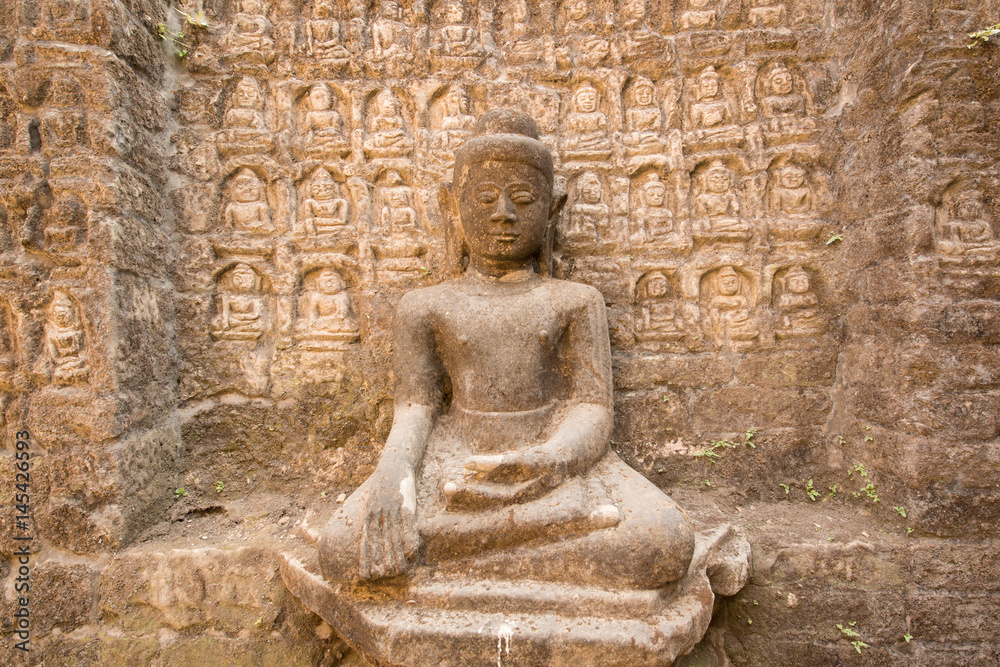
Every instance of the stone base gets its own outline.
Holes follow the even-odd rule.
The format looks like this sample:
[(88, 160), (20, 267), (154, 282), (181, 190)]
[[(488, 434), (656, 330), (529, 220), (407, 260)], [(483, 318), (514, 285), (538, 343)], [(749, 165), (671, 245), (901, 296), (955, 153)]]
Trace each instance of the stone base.
[(694, 557), (686, 579), (660, 590), (616, 590), (540, 582), (475, 581), (419, 574), (403, 585), (373, 584), (353, 588), (332, 586), (321, 577), (316, 566), (286, 554), (281, 560), (281, 574), (290, 591), (334, 628), (353, 647), (377, 665), (391, 667), (498, 665), (548, 666), (579, 665), (602, 667), (668, 665), (701, 642), (712, 619), (716, 595), (735, 595), (746, 581), (749, 571), (749, 544), (728, 524), (699, 532)]

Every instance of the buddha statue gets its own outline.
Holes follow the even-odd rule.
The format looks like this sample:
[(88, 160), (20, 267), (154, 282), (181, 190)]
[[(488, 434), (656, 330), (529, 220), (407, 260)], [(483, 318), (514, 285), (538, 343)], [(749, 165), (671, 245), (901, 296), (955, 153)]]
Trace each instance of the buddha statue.
[(275, 145), (273, 134), (267, 130), (262, 112), (264, 102), (261, 87), (253, 78), (243, 77), (237, 85), (230, 100), (230, 105), (223, 119), (223, 129), (217, 134), (216, 143), (219, 152), (224, 156), (271, 152)]
[(579, 66), (596, 67), (602, 64), (611, 54), (611, 43), (607, 38), (599, 34), (588, 0), (566, 0), (563, 6), (565, 21), (563, 29), (564, 41), (570, 45), (562, 48), (559, 58), (563, 67), (567, 68), (575, 64)]
[(467, 140), (472, 134), (475, 124), (475, 118), (470, 113), (470, 102), (468, 93), (465, 88), (459, 85), (453, 85), (445, 95), (442, 101), (442, 116), (439, 129), (434, 138), (432, 148), (444, 151), (452, 151)]
[(699, 75), (694, 86), (694, 99), (689, 106), (688, 121), (690, 130), (689, 135), (689, 143), (704, 148), (734, 147), (741, 144), (744, 138), (742, 130), (734, 124), (731, 109), (723, 91), (721, 79), (714, 67), (708, 66)]
[(84, 330), (78, 306), (67, 292), (60, 290), (55, 292), (49, 308), (44, 331), (44, 345), (47, 356), (45, 373), (55, 385), (67, 386), (87, 382), (89, 370)]
[(697, 525), (667, 496), (609, 449), (614, 415), (610, 343), (604, 297), (595, 287), (551, 278), (553, 232), (566, 196), (555, 197), (553, 158), (529, 115), (499, 108), (480, 117), (475, 136), (456, 150), (454, 183), (441, 186), (439, 200), (446, 224), (452, 280), (406, 293), (399, 301), (393, 322), (394, 397), (392, 426), (374, 472), (318, 530), (305, 520), (299, 531), (319, 549), (283, 553), (280, 573), (291, 591), (375, 665), (565, 664), (668, 665), (702, 640), (718, 595), (734, 595), (748, 578), (749, 545), (730, 527), (696, 516)]
[(701, 30), (716, 28), (717, 14), (716, 9), (708, 7), (713, 4), (718, 0), (687, 0), (688, 9), (681, 13), (680, 22), (680, 26), (682, 30)]
[(345, 199), (337, 196), (337, 185), (330, 173), (324, 168), (318, 168), (309, 182), (309, 198), (305, 200), (304, 223), (307, 235), (315, 237), (337, 232), (343, 229), (347, 225), (348, 203)]
[(261, 293), (262, 280), (256, 271), (250, 266), (244, 263), (238, 263), (225, 274), (220, 281), (220, 295), (218, 299), (218, 312), (211, 324), (211, 336), (217, 340), (235, 340), (239, 341), (256, 340), (262, 336), (264, 328), (264, 305)]
[(394, 93), (389, 88), (385, 88), (377, 94), (374, 105), (375, 112), (369, 124), (369, 136), (365, 139), (364, 148), (366, 155), (370, 158), (386, 158), (401, 157), (411, 154), (413, 147), (413, 140), (407, 131), (405, 122), (402, 116), (400, 102)]
[(306, 150), (311, 154), (327, 155), (342, 157), (349, 152), (350, 146), (344, 133), (342, 116), (333, 107), (333, 94), (329, 86), (324, 83), (317, 83), (310, 87), (308, 94), (308, 101), (309, 111), (305, 114), (304, 125), (305, 133), (304, 142)]
[(563, 159), (603, 160), (611, 155), (611, 142), (609, 138), (607, 119), (604, 113), (599, 110), (599, 93), (593, 85), (585, 81), (578, 86), (572, 96), (572, 109), (566, 118), (562, 144)]
[(733, 189), (733, 174), (721, 160), (714, 160), (700, 177), (700, 181), (694, 201), (694, 217), (704, 232), (724, 232), (743, 231), (749, 228), (747, 223), (739, 218), (740, 210), (739, 201)]
[(478, 39), (477, 31), (467, 22), (466, 8), (461, 0), (449, 0), (442, 10), (442, 20), (444, 25), (436, 31), (434, 43), (430, 47), (430, 56), (441, 56), (455, 58), (478, 58), (484, 55), (484, 50)]
[(769, 204), (772, 212), (778, 216), (791, 219), (808, 217), (812, 212), (812, 192), (806, 180), (806, 170), (796, 164), (791, 163), (783, 166), (777, 170), (778, 181), (771, 189), (769, 197)]
[(612, 410), (610, 350), (603, 296), (593, 288), (548, 277), (551, 230), (563, 201), (552, 196), (553, 162), (530, 117), (506, 109), (485, 113), (473, 138), (457, 150), (454, 185), (442, 187), (442, 205), (459, 219), (454, 233), (459, 267), (468, 262), (459, 278), (404, 295), (397, 308), (394, 330), (395, 410), (392, 429), (375, 472), (330, 519), (319, 542), (320, 567), (327, 581), (345, 583), (381, 580), (429, 568), (497, 579), (592, 583), (616, 587), (657, 588), (684, 577), (694, 550), (693, 532), (686, 515), (666, 496), (609, 450)]
[(625, 62), (663, 57), (664, 49), (664, 43), (662, 37), (653, 31), (647, 24), (647, 7), (646, 0), (624, 0), (621, 6), (621, 26), (624, 31), (620, 49), (622, 57)]
[(321, 342), (335, 343), (352, 342), (358, 338), (358, 321), (353, 311), (343, 278), (333, 269), (325, 268), (316, 271), (313, 288), (307, 291), (303, 299), (300, 324), (304, 337), (312, 343)]
[(943, 223), (939, 232), (938, 247), (941, 252), (948, 255), (960, 255), (968, 253), (980, 253), (994, 250), (996, 246), (990, 217), (983, 202), (982, 194), (977, 189), (961, 193), (945, 206), (945, 213)]
[(636, 339), (641, 342), (653, 341), (658, 342), (681, 340), (684, 336), (684, 324), (683, 319), (669, 298), (669, 281), (662, 272), (656, 271), (643, 278), (638, 287), (638, 316), (635, 323)]
[(727, 346), (737, 351), (744, 351), (760, 336), (759, 328), (750, 315), (750, 302), (744, 282), (732, 266), (726, 266), (716, 272), (711, 282), (708, 310), (708, 320), (713, 340), (721, 347)]
[(270, 210), (264, 198), (263, 185), (257, 174), (248, 168), (243, 168), (231, 181), (232, 200), (226, 207), (224, 215), (226, 226), (233, 230), (253, 234), (269, 234), (274, 232), (274, 227), (271, 219)]
[(772, 144), (778, 141), (804, 140), (810, 136), (816, 125), (814, 120), (808, 117), (808, 109), (805, 95), (795, 90), (795, 79), (793, 73), (783, 63), (777, 63), (765, 73), (763, 87), (763, 98), (761, 102), (761, 113), (766, 122), (765, 131)]
[(372, 50), (372, 57), (376, 62), (405, 60), (409, 55), (409, 44), (410, 30), (402, 20), (402, 8), (398, 0), (382, 0), (380, 4), (381, 9), (379, 18), (374, 21), (371, 28)]
[(663, 240), (674, 232), (673, 214), (667, 206), (667, 188), (654, 171), (638, 187), (639, 205), (635, 210), (635, 219), (639, 228), (639, 234), (636, 240), (640, 243), (654, 243)]
[(628, 106), (626, 110), (626, 130), (623, 140), (629, 155), (644, 155), (662, 153), (666, 148), (660, 134), (664, 116), (656, 102), (656, 94), (652, 81), (645, 77), (639, 77), (630, 90)]
[(237, 57), (249, 55), (263, 58), (264, 53), (273, 48), (273, 41), (270, 37), (272, 25), (265, 15), (266, 9), (262, 0), (238, 0), (238, 9), (233, 18), (231, 27), (227, 37), (227, 42), (230, 54)]
[(811, 278), (801, 266), (792, 266), (781, 279), (776, 279), (782, 289), (775, 303), (775, 308), (780, 314), (780, 322), (775, 328), (775, 336), (779, 339), (804, 338), (821, 335), (825, 328), (825, 321), (819, 314), (818, 299), (811, 289)]
[(340, 23), (334, 18), (334, 0), (314, 0), (313, 17), (306, 24), (306, 47), (308, 54), (319, 60), (339, 64), (347, 61), (351, 55), (343, 42)]
[(576, 195), (568, 213), (568, 221), (560, 236), (560, 243), (565, 249), (594, 250), (603, 240), (602, 236), (607, 232), (610, 210), (604, 199), (604, 187), (599, 177), (594, 172), (584, 172), (576, 182), (575, 191)]
[(501, 33), (504, 41), (504, 58), (510, 64), (527, 64), (540, 62), (546, 55), (546, 39), (534, 33), (531, 13), (527, 0), (505, 0), (501, 14), (502, 18), (502, 29)]

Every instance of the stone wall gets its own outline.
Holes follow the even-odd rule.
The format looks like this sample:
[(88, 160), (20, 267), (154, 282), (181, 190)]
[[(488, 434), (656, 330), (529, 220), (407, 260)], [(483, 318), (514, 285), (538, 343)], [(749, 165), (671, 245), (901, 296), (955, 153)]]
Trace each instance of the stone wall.
[[(198, 3), (22, 0), (0, 7), (0, 399), (5, 427), (0, 555), (13, 554), (15, 534), (30, 533), (39, 589), (36, 658), (188, 664), (204, 651), (251, 664), (337, 664), (340, 649), (327, 628), (288, 598), (269, 560), (300, 518), (321, 517), (372, 470), (391, 421), (390, 333), (394, 306), (403, 291), (447, 279), (455, 269), (436, 195), (477, 115), (498, 105), (528, 109), (556, 157), (557, 185), (569, 197), (556, 238), (556, 273), (601, 289), (610, 314), (616, 390), (615, 449), (681, 502), (714, 503), (746, 528), (757, 553), (751, 586), (728, 606), (727, 645), (734, 664), (788, 664), (787, 654), (822, 664), (983, 664), (999, 659), (996, 579), (973, 565), (995, 560), (1000, 464), (997, 379), (1000, 177), (997, 167), (997, 46), (970, 48), (966, 33), (998, 20), (1000, 2), (968, 0), (752, 0), (392, 2), (208, 0)], [(14, 495), (14, 433), (32, 432), (31, 526), (20, 532)], [(14, 570), (7, 565), (1, 631), (8, 637)], [(870, 647), (857, 653), (836, 624), (857, 628)], [(56, 586), (73, 594), (46, 602)]]

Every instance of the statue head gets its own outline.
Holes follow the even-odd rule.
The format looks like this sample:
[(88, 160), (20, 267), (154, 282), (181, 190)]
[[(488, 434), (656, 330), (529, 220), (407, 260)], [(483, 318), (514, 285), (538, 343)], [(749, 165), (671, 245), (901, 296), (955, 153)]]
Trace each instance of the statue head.
[(439, 197), (442, 209), (451, 213), (451, 220), (457, 219), (458, 224), (449, 229), (449, 253), (455, 270), (461, 270), (464, 256), (492, 261), (522, 261), (534, 258), (541, 273), (549, 273), (556, 218), (565, 201), (565, 196), (553, 198), (554, 171), (551, 153), (541, 141), (534, 120), (525, 113), (510, 109), (496, 109), (483, 114), (478, 121), (474, 136), (455, 150), (454, 184), (442, 186)]
[(954, 216), (958, 219), (968, 221), (977, 221), (985, 218), (984, 207), (981, 193), (973, 190), (964, 192), (957, 197), (953, 206)]
[(399, 101), (393, 92), (388, 88), (384, 88), (378, 94), (376, 101), (376, 105), (379, 115), (383, 117), (400, 116), (400, 105)]
[(464, 88), (460, 85), (456, 85), (451, 87), (446, 95), (445, 102), (446, 112), (450, 115), (468, 114), (469, 100), (468, 94)]
[(243, 77), (240, 81), (234, 93), (235, 105), (240, 108), (258, 108), (262, 106), (261, 101), (262, 96), (259, 85), (256, 81), (247, 77)]
[(792, 189), (801, 187), (805, 181), (806, 172), (802, 167), (796, 164), (792, 163), (781, 168), (779, 180), (782, 187)]
[(639, 77), (633, 86), (632, 91), (632, 99), (634, 106), (641, 107), (651, 106), (655, 98), (655, 89), (651, 80), (645, 77)]
[(243, 263), (238, 263), (228, 272), (228, 281), (233, 291), (247, 293), (255, 291), (258, 287), (258, 276), (256, 271), (250, 265)]
[(592, 205), (600, 203), (603, 196), (603, 186), (598, 176), (592, 172), (586, 172), (581, 176), (577, 187), (580, 197), (584, 203)]
[(310, 192), (312, 197), (317, 200), (326, 201), (333, 199), (336, 191), (336, 183), (328, 171), (323, 168), (317, 169), (310, 182)]
[(464, 5), (458, 0), (450, 0), (445, 6), (442, 14), (446, 23), (451, 24), (459, 24), (464, 22), (466, 13)]
[(587, 0), (568, 0), (567, 5), (567, 15), (569, 19), (578, 21), (587, 17), (590, 12)]
[(802, 294), (807, 293), (810, 289), (810, 280), (809, 276), (801, 266), (793, 266), (786, 274), (784, 279), (786, 290), (791, 293), (798, 294)]
[(321, 111), (330, 109), (332, 104), (333, 96), (331, 89), (326, 83), (317, 83), (310, 87), (308, 95), (310, 108), (315, 111)]
[(633, 23), (645, 21), (647, 9), (645, 0), (625, 0), (622, 6), (622, 13), (627, 22)]
[(706, 190), (714, 194), (723, 194), (728, 192), (732, 186), (732, 173), (721, 160), (714, 160), (705, 173), (704, 178), (704, 182)]
[(769, 86), (772, 93), (776, 95), (788, 95), (792, 92), (794, 81), (792, 73), (787, 67), (779, 63), (772, 70), (768, 78)]
[(401, 16), (401, 6), (397, 0), (382, 0), (381, 5), (381, 15), (384, 17), (398, 20)]
[(334, 7), (333, 0), (315, 0), (313, 13), (316, 18), (321, 19), (326, 19), (332, 16), (334, 12)]
[(699, 76), (696, 94), (698, 100), (707, 99), (714, 99), (719, 94), (720, 86), (720, 82), (718, 74), (713, 66), (707, 66)]
[(319, 292), (328, 295), (334, 295), (344, 290), (346, 286), (344, 281), (337, 271), (327, 268), (319, 271), (316, 280), (316, 286)]
[(588, 82), (583, 82), (576, 90), (573, 95), (574, 110), (583, 113), (591, 113), (597, 110), (599, 94), (597, 90)]
[(715, 285), (716, 289), (720, 295), (728, 297), (734, 296), (739, 292), (740, 284), (739, 276), (732, 266), (726, 266), (719, 271), (715, 277)]
[(661, 299), (667, 295), (669, 285), (667, 279), (662, 272), (657, 271), (648, 276), (645, 283), (645, 296), (650, 299)]
[(79, 320), (76, 305), (71, 297), (66, 292), (59, 290), (54, 293), (50, 308), (50, 314), (51, 320), (58, 328), (68, 328), (78, 326)]
[(233, 179), (233, 195), (237, 202), (248, 203), (259, 201), (261, 197), (261, 183), (259, 178), (250, 168), (243, 168)]
[(652, 173), (646, 183), (641, 186), (641, 196), (643, 204), (648, 207), (655, 208), (659, 208), (664, 206), (666, 202), (666, 187), (660, 180), (658, 174)]

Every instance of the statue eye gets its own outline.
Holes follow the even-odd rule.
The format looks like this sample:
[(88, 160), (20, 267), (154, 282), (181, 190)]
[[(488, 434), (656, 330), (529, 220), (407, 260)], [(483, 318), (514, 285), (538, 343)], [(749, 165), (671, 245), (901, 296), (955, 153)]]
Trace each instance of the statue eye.
[(518, 190), (511, 194), (511, 199), (515, 204), (524, 205), (532, 204), (536, 201), (536, 197), (532, 192), (525, 190)]
[(499, 194), (494, 190), (484, 190), (473, 196), (477, 202), (483, 204), (491, 204), (496, 202), (499, 196)]

